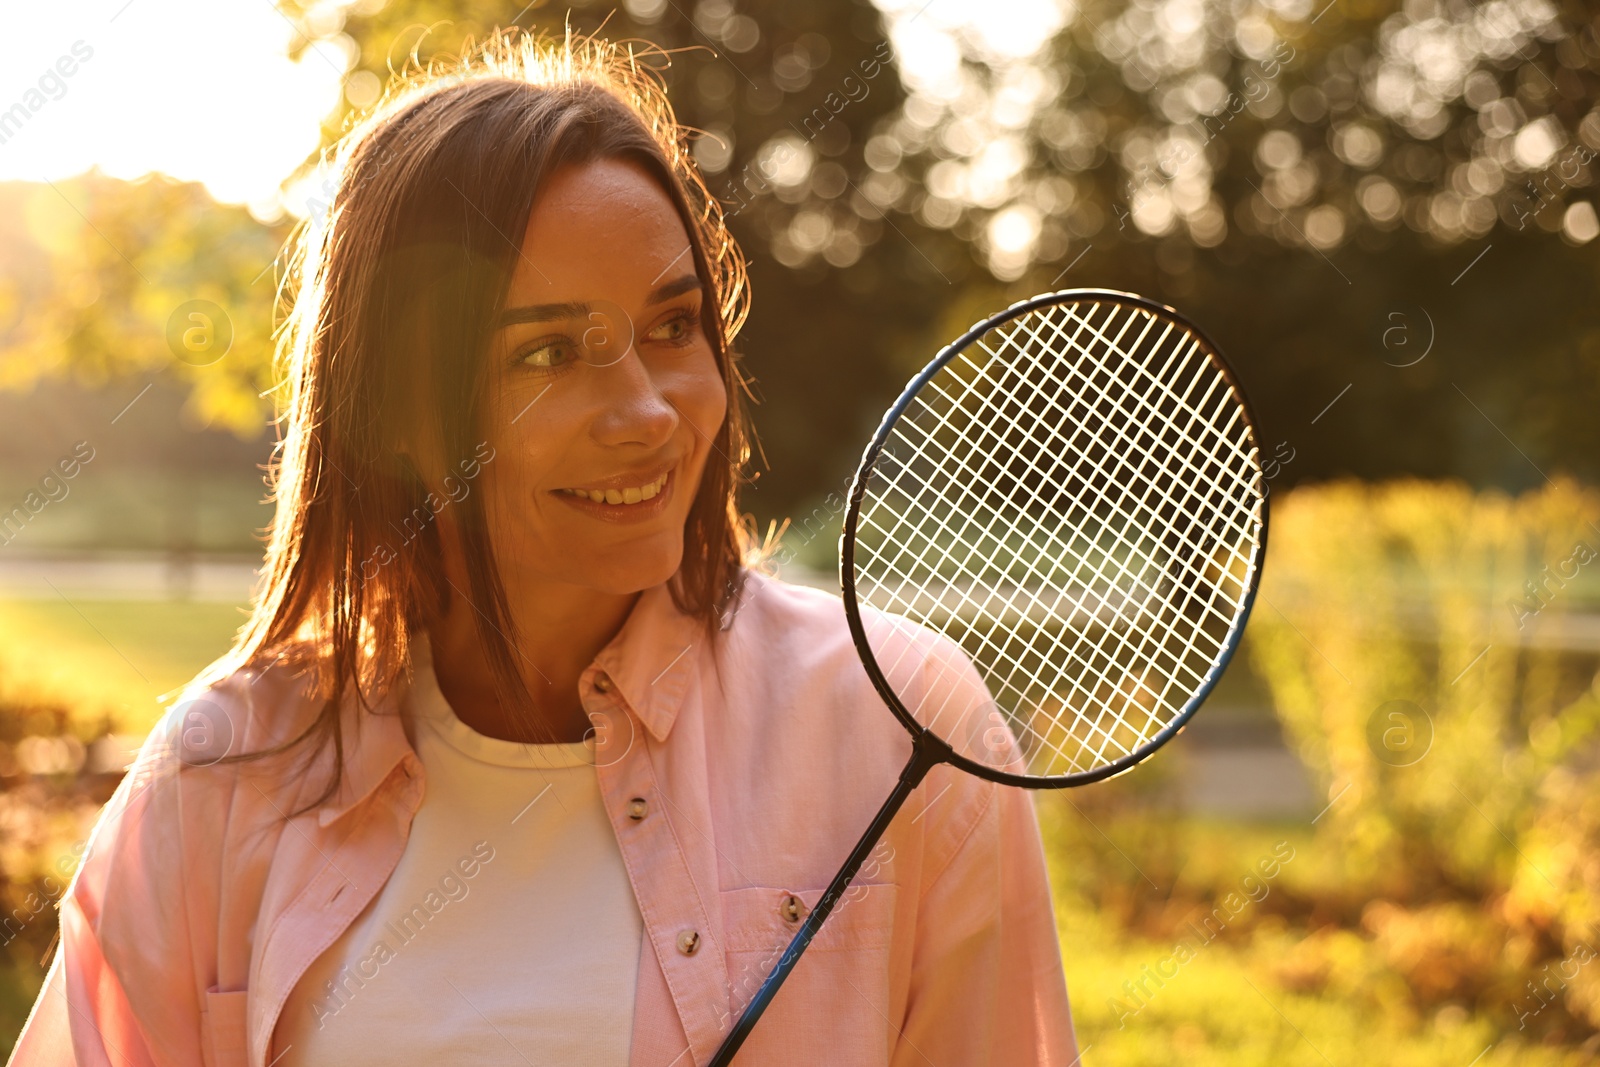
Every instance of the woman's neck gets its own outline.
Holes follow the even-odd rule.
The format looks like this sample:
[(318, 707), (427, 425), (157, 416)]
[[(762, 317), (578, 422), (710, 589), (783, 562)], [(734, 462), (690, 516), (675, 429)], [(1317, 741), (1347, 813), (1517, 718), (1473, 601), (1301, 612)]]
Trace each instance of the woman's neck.
[(577, 680), (620, 629), (640, 594), (615, 595), (569, 585), (520, 583), (514, 573), (501, 575), (519, 639), (511, 650), (533, 703), (525, 709), (503, 707), (478, 630), (478, 608), (468, 601), (471, 586), (462, 561), (447, 554), (445, 569), (452, 586), (446, 611), (430, 628), (432, 659), (440, 690), (462, 722), (484, 736), (527, 743), (578, 742), (593, 728), (580, 703)]

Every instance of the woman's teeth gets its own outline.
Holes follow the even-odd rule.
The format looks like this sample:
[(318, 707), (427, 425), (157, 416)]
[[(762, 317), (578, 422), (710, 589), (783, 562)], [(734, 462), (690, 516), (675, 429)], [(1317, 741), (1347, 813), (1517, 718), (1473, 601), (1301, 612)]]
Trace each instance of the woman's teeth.
[(638, 487), (632, 487), (621, 489), (580, 489), (568, 488), (559, 491), (588, 499), (596, 503), (604, 503), (613, 505), (636, 504), (652, 499), (662, 491), (669, 477), (670, 470), (651, 483)]

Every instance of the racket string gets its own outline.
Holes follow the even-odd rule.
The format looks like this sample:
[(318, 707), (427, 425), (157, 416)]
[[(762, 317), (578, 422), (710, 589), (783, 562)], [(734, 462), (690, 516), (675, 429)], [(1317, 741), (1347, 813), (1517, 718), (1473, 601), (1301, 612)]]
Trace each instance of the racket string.
[[(1138, 503), (1150, 512), (1151, 519), (1159, 522), (1159, 515), (1154, 507), (1150, 506), (1148, 499), (1150, 491), (1158, 489), (1165, 493), (1165, 489), (1161, 484), (1118, 460), (1117, 466), (1125, 466), (1137, 478), (1145, 482), (1148, 487)], [(1107, 470), (1092, 460), (1088, 460), (1093, 464), (1096, 474), (1102, 475), (1108, 484), (1115, 484), (1114, 472)], [(1118, 432), (1118, 443), (1132, 445), (1137, 443), (1129, 441)], [(1164, 503), (1174, 508), (1177, 506), (1170, 496), (1164, 496)], [(1074, 497), (1073, 502), (1089, 511), (1080, 498)], [(1080, 473), (1081, 468), (1075, 465), (1072, 472), (1076, 475)], [(1056, 440), (1062, 440), (1052, 429), (1051, 436)], [(1226, 622), (1227, 618), (1223, 616), (1220, 621)], [(1129, 517), (1137, 519), (1137, 513)], [(1037, 467), (1030, 468), (1037, 473)], [(1089, 482), (1085, 479), (1086, 489)], [(1067, 442), (1069, 448), (1073, 442)]]
[[(1156, 517), (1154, 508), (1149, 507), (1148, 498), (1149, 493), (1148, 489), (1139, 502), (1150, 510), (1153, 519)], [(1108, 482), (1114, 482), (1115, 478), (1111, 476), (1113, 472), (1108, 472), (1103, 468), (1097, 466), (1096, 469), (1099, 474), (1105, 475)], [(1037, 466), (1030, 463), (1030, 470), (1037, 475), (1042, 478), (1048, 477), (1045, 472), (1040, 471)], [(1058, 442), (1064, 441), (1051, 430), (1051, 435), (1054, 440)], [(1073, 502), (1079, 506), (1084, 507), (1083, 503), (1079, 498), (1074, 498)], [(1096, 572), (1096, 577), (1104, 578), (1106, 577), (1097, 567)], [(1076, 475), (1081, 475), (1081, 467), (1075, 467), (1073, 473)], [(988, 533), (992, 531), (993, 521), (991, 521), (984, 533)], [(1170, 507), (1174, 503), (1169, 495), (1165, 501)], [(947, 417), (941, 417), (941, 424), (947, 425), (948, 421)], [(1153, 482), (1146, 478), (1147, 483), (1153, 488), (1157, 485)], [(1084, 383), (1092, 386), (1094, 383), (1086, 378)], [(1226, 623), (1227, 619), (1218, 613), (1220, 620)], [(949, 395), (940, 390), (940, 394), (948, 399)], [(1070, 451), (1072, 442), (1066, 442)], [(1010, 416), (1006, 416), (1007, 420), (1011, 420), (1015, 417)], [(1119, 443), (1130, 443), (1124, 440)], [(988, 349), (984, 345), (986, 351), (993, 351)], [(1016, 532), (1014, 526), (1012, 532)], [(992, 430), (987, 431), (992, 434)]]
[[(1096, 650), (1097, 655), (1076, 657), (1085, 669), (1094, 673), (1103, 688), (1109, 681), (1108, 672), (1115, 662), (1115, 658), (1102, 647)], [(1022, 664), (1017, 660), (1006, 677), (999, 680), (1002, 686), (1013, 690), (1019, 699), (1025, 699), (1030, 688), (1037, 688), (1038, 670), (1030, 674), (1029, 680), (1036, 684), (1027, 686), (1016, 684), (1015, 677)], [(1010, 654), (1006, 648), (991, 641), (981, 640), (980, 644), (988, 647), (978, 649), (980, 655), (986, 651), (992, 651), (992, 658), (1003, 660)], [(1091, 723), (1104, 740), (1095, 748), (1103, 754), (1105, 744), (1109, 744), (1114, 740), (1111, 729)], [(896, 597), (906, 608), (915, 611), (924, 607), (902, 597)], [(988, 605), (978, 603), (966, 597), (981, 612), (994, 614)], [(1163, 612), (1172, 611), (1174, 607), (1168, 598), (1161, 605)], [(1136, 627), (1141, 619), (1137, 615), (1130, 621)], [(1014, 607), (1014, 596), (1007, 604)], [(1103, 660), (1100, 664), (1095, 663), (1096, 658)]]
[[(1101, 653), (1106, 662), (1106, 667), (1097, 667), (1094, 662), (1095, 656), (1076, 655), (1086, 670), (1094, 672), (1102, 685), (1107, 684), (1106, 670), (1116, 659), (1097, 647), (1096, 651)], [(1021, 699), (1026, 699), (1030, 687), (1018, 686), (1013, 680), (1021, 664), (1017, 661), (1007, 676), (999, 681), (1001, 688), (1009, 688)], [(990, 658), (1003, 661), (1008, 654), (1005, 648), (989, 640), (982, 631), (978, 631), (979, 653), (990, 649), (995, 654)], [(927, 613), (925, 606), (913, 600), (908, 600), (896, 594), (891, 594), (907, 612), (915, 614)], [(957, 588), (957, 594), (972, 604), (981, 613), (986, 613), (986, 606), (975, 601), (962, 590)], [(1096, 732), (1102, 733), (1108, 743), (1112, 739), (1111, 731), (1097, 727)], [(1170, 601), (1163, 601), (1163, 609), (1171, 609)], [(1029, 679), (1037, 684), (1037, 672)], [(931, 729), (934, 723), (925, 722)], [(1069, 656), (1073, 653), (1068, 645)], [(1197, 674), (1194, 681), (1200, 681)]]
[[(957, 692), (952, 689), (945, 693), (944, 699), (932, 716), (926, 716), (926, 704), (919, 704), (918, 710), (925, 713), (918, 717), (923, 726), (951, 740), (951, 733), (940, 733), (939, 722)], [(962, 754), (996, 766), (993, 757), (998, 753), (1009, 755), (1011, 751), (1006, 740), (991, 744), (985, 731), (982, 752), (967, 750)], [(964, 664), (953, 657), (964, 655), (956, 644), (954, 654), (935, 649), (933, 653), (941, 668), (949, 667), (955, 675), (962, 673)], [(893, 676), (904, 659), (917, 647), (913, 641), (906, 640), (888, 673)], [(1074, 757), (1056, 747), (1048, 738), (1042, 738), (1064, 760), (1075, 765)], [(886, 613), (877, 616), (876, 621), (888, 621), (893, 625), (894, 616)], [(998, 765), (1004, 766), (1016, 761), (1014, 756), (1011, 760), (1001, 760)], [(999, 725), (1010, 727), (1001, 717)], [(873, 624), (868, 624), (869, 640)], [(957, 744), (958, 751), (964, 746)]]
[[(1260, 463), (1233, 388), (1188, 331), (1154, 330), (1158, 317), (1138, 311), (1119, 322), (1115, 306), (1100, 324), (1060, 306), (993, 332), (995, 350), (980, 342), (984, 365), (963, 352), (915, 397), (890, 429), (857, 518), (857, 600), (935, 630), (971, 663), (1030, 751), (1079, 772), (1115, 759), (1149, 742), (1177, 713), (1173, 693), (1194, 693), (1208, 681), (1252, 579), (1259, 510), (1248, 498), (1259, 487)], [(950, 691), (938, 707), (912, 709), (926, 727), (948, 713)], [(1160, 541), (1138, 531), (1163, 525), (1163, 512), (1175, 527)], [(890, 670), (897, 671), (917, 642), (906, 640)], [(967, 668), (941, 653), (940, 670)], [(1131, 383), (1106, 363), (1118, 355)], [(1052, 626), (1075, 633), (1077, 642), (1053, 636)], [(1131, 353), (1123, 352), (1129, 332), (1140, 326)]]
[[(1220, 375), (1212, 377), (1210, 387), (1198, 405), (1190, 405), (1188, 397), (1174, 397), (1170, 389), (1166, 389), (1162, 374), (1155, 374), (1152, 378), (1152, 384), (1158, 387), (1190, 414), (1189, 425), (1183, 428), (1190, 434), (1190, 440), (1195, 440), (1192, 430), (1195, 421), (1205, 409), (1210, 401), (1211, 395), (1215, 394), (1219, 386), (1227, 387), (1226, 381)], [(1230, 411), (1230, 417), (1221, 429), (1220, 433), (1212, 436), (1219, 445), (1226, 442), (1227, 435), (1243, 418), (1243, 406), (1235, 404), (1225, 406), (1221, 410)], [(1196, 654), (1202, 654), (1199, 649), (1195, 648), (1195, 642), (1200, 634), (1200, 630), (1190, 630), (1182, 656), (1185, 661)], [(1102, 342), (1106, 341), (1104, 334), (1094, 328), (1093, 323), (1088, 322), (1088, 317), (1078, 321), (1089, 328)], [(1247, 557), (1245, 561), (1246, 569), (1246, 575), (1240, 587), (1244, 588), (1250, 578), (1248, 571), (1253, 568), (1253, 564)], [(1243, 457), (1246, 463), (1253, 462), (1259, 466), (1259, 457), (1252, 451)], [(1226, 539), (1210, 529), (1210, 523), (1208, 523), (1208, 533), (1213, 533), (1220, 544), (1227, 544)], [(1189, 362), (1189, 357), (1198, 345), (1198, 338), (1190, 346), (1190, 353), (1184, 357), (1184, 363)], [(1226, 470), (1226, 474), (1234, 474), (1233, 465), (1223, 461), (1221, 465)], [(1216, 668), (1213, 657), (1210, 669), (1206, 670), (1206, 678), (1210, 678)], [(1206, 459), (1212, 461), (1217, 458), (1214, 448), (1206, 453)], [(1235, 515), (1250, 515), (1250, 510), (1233, 509)], [(1226, 518), (1226, 515), (1222, 514), (1220, 505), (1216, 504), (1215, 509), (1219, 518)], [(1213, 600), (1222, 592), (1218, 587), (1213, 587)], [(1076, 318), (1070, 310), (1062, 309), (1068, 318)], [(1214, 611), (1214, 606), (1208, 603), (1208, 609), (1221, 616), (1220, 611)], [(1239, 480), (1244, 485), (1253, 488), (1247, 480)], [(1230, 549), (1230, 555), (1237, 555), (1237, 549)], [(1234, 561), (1230, 558), (1229, 563), (1229, 572)], [(1085, 348), (1085, 354), (1093, 356)], [(1194, 379), (1190, 379), (1190, 387), (1194, 383)], [(1243, 533), (1243, 531), (1232, 531), (1232, 533)], [(1138, 362), (1133, 364), (1138, 368)], [(1235, 546), (1241, 543), (1235, 541)], [(1244, 544), (1251, 544), (1247, 540)]]
[[(991, 537), (994, 532), (993, 530), (992, 532), (992, 523), (990, 523), (990, 526), (989, 531), (986, 532), (990, 534)], [(1082, 470), (1078, 470), (1078, 474), (1082, 474)], [(1101, 574), (1105, 574), (1102, 571), (1101, 572)], [(1037, 470), (1037, 467), (1035, 467), (1035, 470)]]
[[(1167, 388), (1161, 377), (1151, 374), (1135, 361), (1128, 361), (1128, 365), (1141, 372), (1189, 417), (1188, 422), (1179, 429), (1179, 439), (1199, 444), (1194, 434), (1195, 424), (1198, 419), (1202, 428), (1213, 430), (1212, 436), (1218, 444), (1230, 444), (1224, 432), (1233, 426), (1242, 413), (1242, 409), (1233, 406), (1233, 416), (1220, 432), (1203, 420), (1203, 406), (1215, 392), (1218, 386), (1224, 384), (1220, 376), (1211, 376), (1209, 389), (1198, 405), (1190, 404), (1187, 397), (1179, 397)], [(1096, 369), (1115, 380), (1114, 373), (1088, 349), (1069, 339), (1070, 343), (1089, 359), (1094, 360)], [(1186, 457), (1180, 453), (1176, 456), (1188, 473), (1198, 478), (1206, 478), (1207, 472), (1201, 468), (1188, 462)], [(1189, 362), (1198, 351), (1198, 339), (1193, 339), (1179, 369), (1178, 374), (1187, 369)], [(1093, 325), (1084, 320), (1084, 325), (1089, 328), (1101, 342), (1116, 350), (1115, 346), (1120, 342), (1121, 334), (1116, 341), (1108, 340), (1101, 331), (1093, 329)], [(1066, 369), (1071, 373), (1077, 373), (1086, 385), (1093, 386), (1093, 381), (1086, 375), (1069, 365)], [(1159, 411), (1146, 401), (1146, 415), (1159, 417)], [(1252, 457), (1247, 453), (1240, 452), (1239, 456), (1247, 466)], [(1130, 391), (1129, 396), (1136, 401), (1146, 400), (1142, 395)], [(1207, 461), (1216, 459), (1215, 450), (1208, 450), (1206, 454)], [(1165, 339), (1166, 333), (1170, 333), (1173, 326), (1169, 322), (1167, 331), (1157, 343), (1157, 348)], [(1030, 331), (1030, 336), (1043, 347), (1048, 346)], [(1231, 465), (1222, 463), (1225, 472), (1231, 473)], [(1148, 333), (1148, 328), (1141, 336), (1139, 345)], [(1148, 316), (1153, 324), (1155, 316)], [(1244, 532), (1242, 523), (1238, 532)], [(1169, 358), (1168, 367), (1172, 364)]]
[[(1189, 434), (1191, 440), (1196, 440), (1195, 421), (1205, 415), (1205, 409), (1212, 396), (1216, 394), (1218, 385), (1224, 383), (1220, 375), (1211, 375), (1211, 384), (1199, 403), (1191, 403), (1188, 395), (1178, 395), (1169, 390), (1160, 376), (1152, 376), (1136, 361), (1128, 361), (1130, 365), (1150, 378), (1151, 384), (1161, 389), (1169, 399), (1189, 415), (1189, 422), (1182, 427), (1183, 432)], [(1231, 459), (1222, 459), (1217, 456), (1215, 448), (1207, 451), (1204, 456), (1207, 464), (1215, 462), (1220, 469), (1221, 474), (1249, 488), (1249, 466), (1257, 461), (1255, 451), (1234, 447)], [(1179, 458), (1184, 465), (1188, 473), (1200, 479), (1209, 480), (1212, 472), (1205, 467), (1186, 463), (1180, 453)], [(1242, 408), (1234, 404), (1228, 406), (1232, 413), (1223, 430), (1231, 430), (1242, 416)], [(1120, 343), (1121, 334), (1115, 339), (1107, 339), (1101, 331), (1094, 328), (1093, 324), (1086, 319), (1080, 320), (1103, 341), (1109, 345)], [(1214, 494), (1210, 509), (1213, 516), (1226, 522), (1229, 513), (1222, 510), (1221, 503), (1215, 501)], [(1111, 372), (1090, 350), (1074, 343), (1084, 355), (1095, 360), (1097, 367), (1109, 376)], [(1243, 540), (1248, 540), (1248, 531), (1242, 522), (1225, 531)], [(1179, 371), (1186, 369), (1198, 346), (1198, 340), (1193, 340), (1183, 356), (1183, 365)], [(1233, 444), (1225, 433), (1212, 433), (1212, 437), (1217, 445), (1227, 446)], [(1229, 499), (1229, 503), (1237, 505), (1230, 510), (1235, 517), (1250, 514), (1248, 509), (1242, 510), (1238, 505), (1244, 502)], [(1126, 436), (1119, 433), (1119, 443), (1138, 445), (1137, 441), (1130, 441)], [(1030, 335), (1041, 347), (1045, 344), (1034, 331), (1029, 330)], [(1094, 382), (1087, 376), (1077, 372), (1086, 385), (1093, 386)], [(1222, 541), (1222, 536), (1207, 523), (1207, 530)], [(1160, 414), (1147, 403), (1148, 414), (1155, 416)], [(1240, 471), (1234, 469), (1234, 459), (1247, 469)], [(1175, 503), (1169, 495), (1164, 500), (1170, 505)], [(1140, 501), (1147, 504), (1148, 491)], [(1170, 333), (1172, 327), (1169, 323), (1166, 333)], [(1190, 378), (1191, 387), (1196, 379)], [(1069, 373), (1076, 369), (1068, 367)], [(1202, 428), (1211, 428), (1202, 423)], [(1144, 399), (1135, 395), (1136, 400)], [(1164, 334), (1160, 341), (1166, 340)], [(1070, 318), (1071, 312), (1065, 312)]]

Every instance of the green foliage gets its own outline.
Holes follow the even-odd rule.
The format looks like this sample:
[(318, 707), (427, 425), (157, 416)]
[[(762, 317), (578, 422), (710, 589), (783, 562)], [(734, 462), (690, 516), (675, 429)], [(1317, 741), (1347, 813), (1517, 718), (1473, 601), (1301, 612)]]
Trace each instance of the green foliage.
[[(216, 204), (200, 185), (153, 176), (132, 183), (91, 174), (53, 184), (0, 186), (0, 197), (26, 225), (4, 239), (14, 268), (0, 273), (0, 307), (11, 308), (11, 324), (0, 347), (0, 384), (23, 388), (46, 376), (67, 374), (88, 382), (161, 374), (176, 376), (191, 389), (191, 413), (196, 423), (221, 425), (247, 437), (261, 433), (270, 405), (262, 397), (272, 386), (271, 360), (275, 280), (272, 267), (286, 231), (256, 222), (244, 209)], [(179, 359), (183, 332), (202, 322), (208, 340), (233, 335), (226, 351)], [(206, 301), (221, 309), (221, 318), (192, 319), (180, 309), (190, 301)]]
[[(1515, 231), (1559, 232), (1571, 193), (1591, 185), (1600, 144), (1600, 115), (1590, 109), (1600, 87), (1600, 56), (1592, 13), (1577, 5), (1370, 1), (1174, 8), (1152, 0), (1092, 0), (1066, 16), (1042, 60), (1015, 61), (972, 33), (962, 37), (963, 76), (925, 90), (891, 131), (903, 175), (929, 195), (908, 198), (923, 222), (951, 226), (983, 248), (1000, 276), (1017, 277), (1029, 260), (1052, 261), (1078, 241), (1108, 244), (1178, 236), (1201, 248), (1217, 247), (1236, 231), (1292, 247), (1329, 253), (1354, 240), (1381, 249), (1402, 226), (1445, 245), (1486, 235), (1498, 224)], [(1011, 253), (993, 222), (1010, 214), (1038, 232), (1036, 246)], [(982, 107), (997, 97), (1009, 107)]]
[[(1535, 475), (1493, 427), (1504, 427), (1545, 470), (1600, 475), (1600, 424), (1589, 417), (1600, 375), (1600, 310), (1593, 247), (1554, 238), (1572, 206), (1592, 197), (1593, 165), (1576, 157), (1600, 149), (1593, 17), (1576, 5), (1371, 2), (1208, 8), (1198, 23), (1145, 0), (1102, 0), (1078, 6), (1036, 57), (997, 53), (983, 24), (943, 35), (958, 64), (932, 83), (906, 57), (955, 14), (904, 7), (888, 17), (867, 0), (705, 0), (692, 4), (586, 2), (547, 8), (509, 0), (362, 0), (347, 7), (288, 0), (279, 5), (303, 30), (298, 45), (331, 40), (353, 58), (344, 101), (323, 126), (329, 144), (397, 69), (454, 53), (499, 25), (578, 30), (652, 42), (682, 120), (698, 131), (695, 152), (751, 259), (755, 305), (741, 342), (762, 403), (756, 417), (768, 462), (747, 504), (763, 522), (841, 489), (885, 403), (941, 342), (1027, 291), (1087, 284), (1140, 291), (1190, 310), (1238, 364), (1272, 445), (1284, 440), (1298, 453), (1282, 484), (1349, 471), (1372, 477), (1404, 472), (1515, 487)], [(93, 176), (36, 188), (35, 225), (0, 222), (8, 266), (0, 272), (0, 383), (158, 367), (193, 384), (197, 417), (255, 435), (267, 413), (274, 254), (286, 232), (160, 179), (122, 185)], [(162, 337), (174, 307), (196, 297), (222, 305), (234, 324), (235, 349), (216, 365), (192, 368), (170, 358)], [(337, 183), (319, 174), (291, 192), (293, 211), (320, 215)], [(1315, 429), (1307, 422), (1349, 384), (1351, 396)], [(769, 178), (780, 148), (802, 163)], [(17, 187), (14, 219), (30, 217)], [(1396, 370), (1429, 347), (1439, 355)]]
[[(1450, 484), (1398, 483), (1375, 487), (1344, 483), (1290, 493), (1276, 509), (1261, 601), (1252, 628), (1252, 649), (1298, 752), (1328, 788), (1327, 832), (1338, 834), (1360, 874), (1382, 884), (1405, 856), (1408, 876), (1443, 883), (1476, 889), (1501, 882), (1517, 858), (1498, 828), (1515, 829), (1532, 809), (1539, 781), (1595, 735), (1594, 660), (1568, 655), (1552, 643), (1584, 597), (1592, 597), (1600, 584), (1573, 556), (1594, 555), (1600, 496), (1565, 483), (1516, 499)], [(1433, 737), (1425, 751), (1402, 752), (1407, 736), (1390, 735), (1393, 750), (1383, 750), (1383, 735), (1392, 728)], [(1392, 709), (1374, 718), (1389, 701), (1413, 701), (1420, 713)], [(1527, 583), (1543, 574), (1542, 601), (1530, 598)]]
[[(1584, 1043), (1581, 1026), (1564, 1041), (1547, 1026), (1519, 1030), (1514, 1009), (1518, 994), (1499, 955), (1499, 929), (1472, 908), (1458, 904), (1410, 923), (1410, 911), (1380, 902), (1381, 922), (1338, 925), (1323, 901), (1340, 886), (1341, 856), (1309, 826), (1227, 823), (1191, 817), (1157, 803), (1150, 790), (1127, 791), (1152, 766), (1106, 787), (1040, 796), (1038, 802), (1077, 1034), (1087, 1062), (1114, 1065), (1168, 1064), (1391, 1063), (1461, 1067), (1492, 1046), (1483, 1063), (1556, 1066), (1586, 1063), (1597, 1042)], [(1285, 843), (1295, 852), (1251, 903), (1210, 942), (1202, 945), (1191, 928)], [(1196, 947), (1192, 958), (1174, 968), (1174, 945), (1183, 940)], [(1472, 984), (1488, 977), (1499, 981), (1487, 992)]]
[[(1390, 903), (1364, 906), (1360, 918), (1418, 990), (1462, 992), (1462, 975), (1477, 975), (1481, 992), (1512, 1003), (1523, 983), (1593, 939), (1600, 914), (1593, 846), (1600, 823), (1600, 793), (1591, 773), (1600, 734), (1600, 693), (1593, 651), (1573, 651), (1597, 596), (1600, 495), (1563, 481), (1515, 499), (1454, 485), (1411, 482), (1372, 486), (1344, 483), (1297, 491), (1278, 502), (1260, 606), (1251, 626), (1251, 649), (1295, 749), (1325, 787), (1329, 806), (1318, 822), (1322, 841), (1341, 855), (1345, 909), (1375, 895)], [(1579, 977), (1564, 990), (1567, 1009), (1598, 1024), (1592, 969), (1567, 964)], [(1436, 974), (1452, 952), (1466, 955)]]

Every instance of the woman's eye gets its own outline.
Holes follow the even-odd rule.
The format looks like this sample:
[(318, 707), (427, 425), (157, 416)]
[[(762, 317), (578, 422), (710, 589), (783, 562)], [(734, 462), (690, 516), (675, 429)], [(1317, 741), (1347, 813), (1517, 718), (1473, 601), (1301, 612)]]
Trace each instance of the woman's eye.
[(518, 363), (538, 369), (549, 370), (564, 366), (576, 361), (578, 357), (576, 346), (567, 339), (563, 338), (546, 341), (524, 350), (518, 359)]
[(650, 331), (649, 339), (669, 343), (682, 342), (688, 339), (698, 322), (698, 315), (686, 312), (667, 320)]

